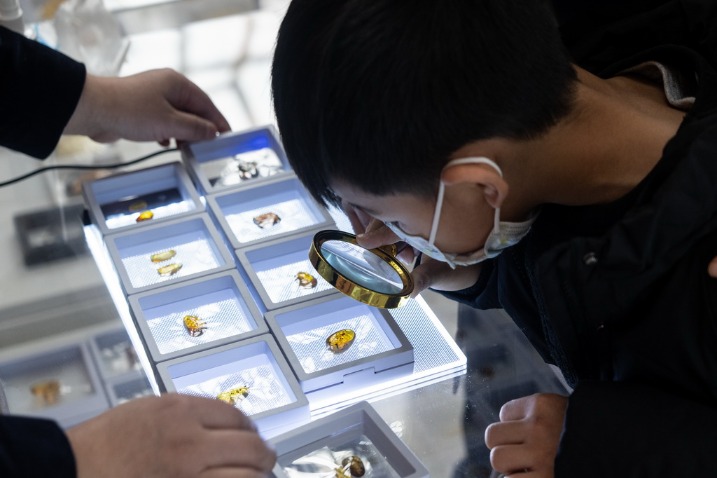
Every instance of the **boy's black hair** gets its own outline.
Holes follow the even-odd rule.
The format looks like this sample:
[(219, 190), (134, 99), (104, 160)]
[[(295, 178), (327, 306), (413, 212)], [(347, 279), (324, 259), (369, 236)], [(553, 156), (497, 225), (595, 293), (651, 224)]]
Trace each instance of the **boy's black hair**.
[(472, 141), (494, 137), (526, 139), (541, 135), (570, 111), (576, 77), (561, 41), (555, 21), (545, 0), (292, 0), (280, 29), (272, 67), (272, 94), (279, 130), (293, 169), (313, 196), (321, 202), (337, 204), (329, 185), (331, 179), (341, 179), (369, 193), (380, 195), (399, 193), (434, 194), (441, 170), (452, 153)]

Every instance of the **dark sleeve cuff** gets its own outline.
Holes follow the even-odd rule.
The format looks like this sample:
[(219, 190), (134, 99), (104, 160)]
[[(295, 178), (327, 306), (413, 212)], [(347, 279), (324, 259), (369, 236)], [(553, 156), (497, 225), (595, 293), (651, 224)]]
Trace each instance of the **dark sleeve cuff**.
[(8, 30), (0, 27), (0, 111), (3, 112), (0, 118), (0, 145), (39, 158), (46, 158), (54, 149), (65, 127), (76, 107), (83, 89), (86, 76), (85, 66), (57, 51)]
[(7, 478), (30, 478), (35, 477), (76, 478), (76, 466), (74, 456), (69, 441), (61, 428), (55, 422), (50, 420), (10, 416), (0, 416), (0, 476)]
[(625, 478), (651, 477), (656, 478), (671, 478), (677, 476), (701, 476), (709, 470), (714, 470), (717, 447), (717, 408), (650, 386), (611, 382), (580, 382), (570, 397), (564, 429), (555, 465), (555, 478), (579, 477), (584, 478), (620, 477)]

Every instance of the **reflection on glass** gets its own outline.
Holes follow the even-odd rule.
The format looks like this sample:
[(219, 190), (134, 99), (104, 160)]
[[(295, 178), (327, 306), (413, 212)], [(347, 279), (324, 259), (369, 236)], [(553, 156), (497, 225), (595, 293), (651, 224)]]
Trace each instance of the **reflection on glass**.
[(380, 257), (368, 250), (357, 245), (337, 240), (328, 240), (321, 245), (321, 252), (328, 263), (343, 276), (355, 283), (367, 289), (384, 294), (396, 294), (402, 292), (403, 284), (397, 271)]

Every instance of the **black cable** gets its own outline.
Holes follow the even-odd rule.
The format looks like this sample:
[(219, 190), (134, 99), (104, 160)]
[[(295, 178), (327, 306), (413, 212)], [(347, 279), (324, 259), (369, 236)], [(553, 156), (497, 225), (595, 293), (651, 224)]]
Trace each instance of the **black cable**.
[(175, 147), (167, 149), (160, 150), (127, 162), (102, 165), (61, 164), (48, 166), (34, 170), (28, 173), (0, 183), (0, 188), (11, 185), (24, 180), (33, 176), (50, 170), (63, 169), (91, 170), (104, 169), (114, 169), (132, 165), (152, 158), (165, 153), (178, 151), (180, 149)]

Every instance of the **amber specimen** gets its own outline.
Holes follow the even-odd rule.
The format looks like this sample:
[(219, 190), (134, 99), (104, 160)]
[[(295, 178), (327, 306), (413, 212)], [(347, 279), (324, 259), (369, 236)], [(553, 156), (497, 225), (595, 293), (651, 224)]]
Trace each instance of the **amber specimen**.
[(58, 380), (51, 379), (31, 385), (30, 389), (33, 395), (37, 397), (42, 401), (44, 405), (52, 405), (58, 402), (60, 397), (60, 384)]
[(272, 212), (266, 212), (268, 213), (261, 214), (253, 218), (253, 222), (259, 227), (263, 229), (274, 226), (280, 222), (281, 218), (276, 214)]
[(153, 254), (150, 256), (150, 260), (154, 263), (164, 262), (172, 258), (176, 255), (176, 251), (172, 249), (169, 250)]
[(329, 350), (335, 353), (341, 353), (345, 351), (353, 344), (356, 335), (354, 331), (350, 329), (342, 329), (330, 335), (326, 340), (326, 344)]
[(307, 289), (311, 289), (317, 286), (317, 279), (310, 274), (306, 272), (298, 272), (295, 277), (298, 281), (300, 287)]
[(351, 457), (347, 457), (342, 460), (342, 465), (344, 470), (348, 469), (352, 477), (360, 477), (364, 476), (365, 472), (365, 467), (360, 457), (353, 455)]
[(147, 221), (153, 219), (154, 215), (153, 211), (147, 210), (142, 212), (141, 212), (136, 219), (136, 222), (140, 222)]
[(218, 399), (232, 405), (235, 405), (237, 401), (242, 400), (248, 396), (249, 392), (249, 387), (245, 386), (239, 386), (226, 391), (222, 392), (217, 395), (217, 399)]
[(139, 212), (145, 210), (146, 210), (148, 205), (146, 201), (142, 200), (138, 200), (130, 204), (128, 207), (129, 212)]
[(190, 336), (195, 337), (201, 336), (207, 328), (206, 323), (200, 319), (196, 316), (192, 315), (184, 315), (183, 322), (185, 327)]
[(182, 267), (182, 263), (173, 263), (159, 268), (158, 267), (157, 271), (160, 276), (165, 277), (173, 275), (177, 273)]

